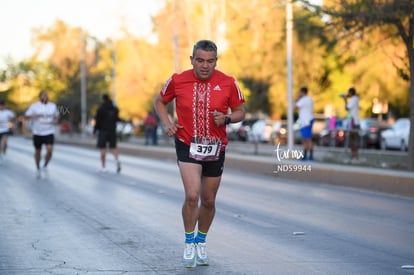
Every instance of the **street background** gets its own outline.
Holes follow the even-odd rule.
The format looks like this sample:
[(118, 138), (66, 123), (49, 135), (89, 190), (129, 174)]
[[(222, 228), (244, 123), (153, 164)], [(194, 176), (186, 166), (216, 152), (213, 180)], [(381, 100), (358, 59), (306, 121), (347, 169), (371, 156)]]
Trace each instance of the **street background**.
[[(293, 179), (248, 170), (226, 167), (218, 197), (216, 218), (208, 236), (208, 247), (211, 266), (186, 269), (180, 266), (184, 240), (181, 218), (183, 191), (172, 148), (167, 146), (148, 146), (121, 142), (123, 170), (120, 175), (115, 173), (115, 161), (108, 155), (108, 173), (100, 174), (95, 171), (99, 166), (99, 151), (93, 147), (94, 139), (76, 139), (85, 146), (57, 143), (49, 171), (49, 176), (40, 180), (36, 179), (31, 138), (15, 137), (10, 138), (8, 156), (0, 168), (2, 195), (0, 199), (0, 274), (239, 274), (412, 274), (413, 252), (414, 200), (406, 196)], [(228, 153), (228, 163), (232, 165), (238, 161), (251, 164), (250, 168), (264, 166), (262, 161), (270, 157)]]

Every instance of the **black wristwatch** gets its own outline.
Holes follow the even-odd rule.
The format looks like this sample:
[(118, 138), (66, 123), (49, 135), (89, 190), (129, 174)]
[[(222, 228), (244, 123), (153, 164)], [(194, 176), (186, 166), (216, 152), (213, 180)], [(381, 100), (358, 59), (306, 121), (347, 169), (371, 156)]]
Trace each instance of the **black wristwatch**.
[(231, 123), (231, 119), (229, 115), (226, 115), (225, 118), (225, 125), (227, 125)]

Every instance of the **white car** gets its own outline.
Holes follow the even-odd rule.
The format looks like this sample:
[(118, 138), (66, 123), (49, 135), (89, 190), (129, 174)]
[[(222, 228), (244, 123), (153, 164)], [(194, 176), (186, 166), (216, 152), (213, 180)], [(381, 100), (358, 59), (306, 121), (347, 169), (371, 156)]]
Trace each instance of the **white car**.
[(271, 141), (271, 137), (273, 129), (277, 129), (281, 127), (281, 122), (279, 121), (265, 120), (259, 119), (252, 125), (251, 130), (248, 134), (248, 141), (253, 142), (268, 143)]
[(410, 122), (409, 118), (401, 118), (396, 120), (396, 121), (391, 127), (391, 128), (381, 132), (381, 148), (384, 149), (390, 148), (395, 149), (399, 149), (403, 151), (408, 151), (409, 140), (410, 126)]

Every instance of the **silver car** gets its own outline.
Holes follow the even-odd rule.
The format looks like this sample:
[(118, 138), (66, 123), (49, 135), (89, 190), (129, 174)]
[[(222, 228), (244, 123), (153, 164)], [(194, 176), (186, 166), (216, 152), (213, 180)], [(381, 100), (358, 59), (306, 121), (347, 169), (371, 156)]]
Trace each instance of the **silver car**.
[(396, 122), (392, 125), (390, 129), (381, 132), (381, 148), (384, 149), (392, 148), (393, 149), (399, 149), (403, 151), (408, 151), (409, 140), (410, 126), (410, 122), (409, 118), (401, 118), (396, 120)]

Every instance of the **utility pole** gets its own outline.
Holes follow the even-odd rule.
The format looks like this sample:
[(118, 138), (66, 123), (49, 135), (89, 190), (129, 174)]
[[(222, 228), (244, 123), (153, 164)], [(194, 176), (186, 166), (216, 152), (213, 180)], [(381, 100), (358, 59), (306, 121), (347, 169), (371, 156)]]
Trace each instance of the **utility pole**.
[(87, 109), (86, 102), (86, 72), (85, 57), (86, 39), (84, 35), (85, 34), (81, 34), (81, 55), (80, 68), (81, 78), (80, 76), (81, 84), (81, 131), (82, 135), (85, 135), (85, 133), (87, 122), (86, 107)]
[(117, 98), (116, 81), (116, 69), (117, 59), (115, 43), (112, 41), (111, 40), (112, 50), (112, 95), (113, 93), (112, 98), (114, 105), (117, 105)]
[(174, 0), (173, 5), (174, 18), (173, 29), (173, 40), (174, 50), (173, 54), (174, 60), (174, 72), (177, 73), (178, 73), (180, 69), (179, 66), (180, 61), (179, 60), (179, 50), (178, 31), (178, 25), (177, 27), (178, 22), (178, 18), (177, 9), (178, 9), (176, 0)]
[[(174, 73), (178, 73), (180, 69), (179, 62), (180, 64), (179, 57), (179, 46), (177, 25), (178, 23), (177, 4), (177, 0), (174, 0), (173, 5), (174, 16), (173, 29), (173, 40), (174, 50), (173, 54), (174, 58)], [(172, 115), (175, 120), (176, 118), (176, 102), (174, 98), (173, 103), (173, 113)]]
[(287, 76), (288, 110), (288, 128), (287, 126), (288, 134), (288, 149), (293, 148), (293, 107), (293, 95), (292, 88), (293, 90), (292, 65), (293, 54), (292, 43), (293, 19), (293, 13), (292, 0), (286, 0), (286, 33), (287, 33), (286, 37), (287, 59)]

